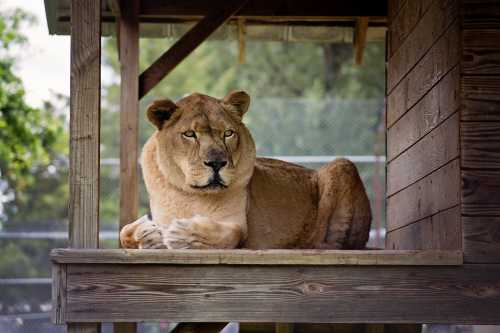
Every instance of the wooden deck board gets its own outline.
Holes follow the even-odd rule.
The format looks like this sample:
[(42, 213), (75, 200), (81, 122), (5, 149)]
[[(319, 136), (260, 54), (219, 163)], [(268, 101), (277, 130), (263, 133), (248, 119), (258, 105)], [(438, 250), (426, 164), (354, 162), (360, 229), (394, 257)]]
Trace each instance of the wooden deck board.
[(66, 264), (150, 264), (215, 265), (219, 264), (230, 265), (405, 265), (461, 265), (463, 261), (462, 251), (438, 251), (434, 250), (418, 251), (358, 250), (236, 250), (136, 250), (114, 249), (99, 250), (83, 249), (71, 249), (54, 249), (50, 255), (54, 263)]

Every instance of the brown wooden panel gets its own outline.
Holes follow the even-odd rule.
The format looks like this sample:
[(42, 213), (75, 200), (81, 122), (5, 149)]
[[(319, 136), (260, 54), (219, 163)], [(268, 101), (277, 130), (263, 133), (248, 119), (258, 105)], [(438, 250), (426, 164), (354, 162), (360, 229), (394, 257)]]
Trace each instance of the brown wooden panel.
[(462, 169), (462, 214), (466, 216), (480, 215), (483, 216), (500, 216), (500, 170), (476, 169)]
[(476, 263), (500, 263), (500, 216), (489, 217), (479, 216), (463, 216), (462, 218), (464, 231), (463, 244), (464, 242), (464, 258), (467, 262)]
[(488, 28), (493, 27), (498, 27), (500, 24), (500, 8), (498, 0), (460, 0), (461, 4), (461, 8), (462, 24), (465, 29)]
[[(419, 61), (446, 30), (456, 18), (458, 14), (458, 0), (438, 0), (434, 1), (410, 1), (400, 14), (389, 30), (390, 36), (391, 51), (387, 71), (387, 85), (388, 91), (391, 91), (396, 85)], [(392, 36), (402, 35), (408, 38), (397, 38)], [(411, 29), (416, 23), (419, 19), (418, 25), (412, 31)], [(406, 10), (408, 12), (403, 15)]]
[(498, 23), (498, 27), (495, 29), (465, 29), (462, 33), (463, 52), (462, 61), (462, 72), (466, 74), (483, 74), (490, 75), (495, 74), (500, 75), (500, 23)]
[(460, 54), (459, 50), (460, 40), (460, 31), (458, 21), (455, 21), (445, 33), (432, 47), (429, 51), (422, 59), (398, 85), (394, 89), (388, 96), (387, 125), (389, 127), (417, 102), (426, 93), (459, 62)]
[(390, 196), (420, 179), (455, 158), (459, 156), (459, 114), (456, 112), (444, 122), (399, 156), (387, 164), (387, 195)]
[[(500, 122), (496, 121), (495, 122), (480, 121), (478, 122), (461, 122), (461, 148), (462, 168), (477, 168), (500, 169)], [(500, 196), (500, 192), (496, 193)]]
[[(389, 40), (391, 41), (389, 45), (389, 60), (394, 53), (398, 50), (406, 39), (414, 29), (417, 24), (427, 11), (432, 3), (432, 0), (426, 0), (422, 1), (407, 1), (398, 14), (391, 22), (389, 29)], [(435, 12), (439, 11), (435, 4), (432, 9)], [(441, 0), (434, 2), (443, 2)], [(415, 51), (419, 50), (412, 50)]]
[(463, 107), (461, 113), (461, 120), (466, 121), (500, 121), (500, 78), (498, 75), (492, 76), (480, 75), (482, 76), (463, 76), (461, 80), (463, 103)]
[(439, 125), (454, 112), (459, 109), (460, 101), (460, 70), (458, 66), (450, 72), (433, 88), (412, 108), (387, 131), (387, 158), (389, 162), (428, 133)]
[(223, 265), (215, 267), (211, 265), (184, 266), (170, 265), (115, 265), (79, 264), (68, 266), (67, 283), (67, 310), (65, 319), (71, 321), (101, 320), (106, 321), (129, 321), (158, 320), (198, 322), (198, 321), (217, 322), (225, 320), (245, 322), (310, 322), (419, 323), (499, 323), (498, 311), (500, 307), (500, 265), (469, 265), (450, 267), (407, 266), (403, 267), (355, 266), (289, 266), (275, 267)]
[(444, 250), (461, 249), (461, 226), (460, 205), (455, 206), (455, 207), (445, 210), (425, 219), (416, 222), (402, 228), (391, 231), (387, 234), (387, 244), (386, 248), (391, 249), (403, 250), (410, 249), (440, 249)]
[(100, 156), (99, 152), (100, 136), (100, 57), (101, 53), (100, 42), (100, 0), (89, 0), (75, 2), (72, 7), (73, 26), (71, 40), (71, 95), (70, 118), (70, 170), (69, 181), (70, 191), (69, 214), (69, 231), (71, 247), (98, 247), (99, 215), (99, 168)]
[(138, 250), (134, 249), (124, 250), (112, 249), (100, 250), (62, 249), (54, 249), (51, 253), (52, 262), (63, 264), (67, 263), (132, 264), (170, 264), (181, 265), (220, 264), (243, 265), (371, 265), (452, 265), (461, 264), (461, 253), (453, 251), (396, 251), (374, 250), (150, 250), (144, 249)]
[(389, 0), (387, 1), (388, 5), (388, 19), (391, 21), (393, 21), (396, 17), (405, 4), (406, 4), (407, 0)]
[(387, 199), (387, 227), (388, 231), (396, 229), (430, 216), (438, 212), (459, 204), (460, 194), (460, 179), (459, 160), (456, 159), (429, 175)]

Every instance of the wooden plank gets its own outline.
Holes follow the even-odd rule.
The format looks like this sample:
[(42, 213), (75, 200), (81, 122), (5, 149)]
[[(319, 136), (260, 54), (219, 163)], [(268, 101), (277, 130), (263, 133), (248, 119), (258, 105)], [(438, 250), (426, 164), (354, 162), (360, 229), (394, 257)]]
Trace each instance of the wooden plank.
[(500, 265), (426, 266), (393, 266), (389, 267), (371, 266), (259, 266), (225, 265), (215, 268), (211, 265), (118, 265), (79, 264), (68, 266), (67, 312), (65, 318), (71, 321), (99, 320), (112, 322), (123, 321), (151, 321), (160, 319), (181, 322), (219, 322), (225, 320), (243, 322), (317, 322), (409, 323), (498, 324), (500, 307)]
[(476, 75), (480, 74), (491, 75), (495, 74), (500, 75), (500, 23), (498, 23), (498, 27), (495, 29), (466, 29), (462, 30), (462, 43), (463, 47), (462, 66), (462, 72), (465, 74), (472, 74)]
[(398, 18), (389, 31), (390, 37), (390, 49), (391, 51), (387, 69), (388, 91), (390, 92), (403, 77), (412, 69), (449, 27), (458, 15), (458, 1), (454, 0), (438, 0), (434, 1), (410, 1)]
[(395, 87), (388, 97), (387, 122), (387, 126), (390, 127), (417, 102), (457, 64), (460, 58), (460, 30), (458, 21), (455, 21), (445, 33), (432, 47), (429, 51), (401, 82)]
[(464, 259), (470, 263), (500, 263), (500, 216), (462, 216), (464, 237)]
[(52, 306), (51, 319), (53, 323), (62, 323), (65, 321), (64, 316), (65, 312), (66, 290), (67, 289), (66, 282), (66, 267), (65, 263), (60, 265), (52, 265)]
[(497, 27), (499, 26), (500, 12), (500, 8), (498, 0), (460, 0), (461, 6), (462, 25), (464, 29), (477, 29)]
[(452, 160), (458, 157), (460, 152), (459, 141), (459, 113), (455, 112), (453, 115), (396, 158), (389, 162), (387, 166), (387, 195), (390, 196), (417, 181)]
[(244, 265), (371, 265), (454, 265), (461, 264), (461, 253), (454, 251), (395, 251), (373, 250), (149, 250), (143, 249), (139, 250), (111, 249), (100, 250), (70, 249), (54, 249), (51, 253), (51, 258), (54, 263), (67, 263), (126, 264), (164, 264), (187, 265), (215, 265), (219, 264)]
[(461, 169), (462, 179), (462, 214), (466, 216), (472, 216), (476, 215), (485, 216), (500, 216), (500, 202), (499, 198), (500, 192), (500, 170), (478, 169)]
[(500, 90), (500, 79), (499, 75), (489, 76), (484, 75), (476, 76), (463, 75), (461, 80), (463, 104), (463, 107), (461, 111), (461, 121), (500, 121), (500, 94), (498, 93)]
[(461, 192), (459, 159), (456, 159), (429, 175), (387, 199), (387, 229), (388, 231), (400, 228), (411, 223), (425, 218), (435, 214), (441, 211), (457, 205), (460, 201), (460, 192)]
[(120, 24), (121, 83), (120, 100), (120, 206), (119, 227), (120, 229), (137, 219), (139, 202), (139, 168), (138, 164), (139, 152), (139, 103), (138, 90), (139, 60), (139, 24), (138, 17), (140, 5), (139, 0), (134, 0), (122, 5)]
[[(170, 72), (187, 56), (193, 51), (218, 28), (224, 24), (230, 17), (246, 4), (248, 0), (238, 0), (225, 5), (221, 7), (213, 7), (218, 9), (212, 12), (204, 18), (191, 29), (168, 50), (163, 54), (149, 67), (139, 76), (139, 98), (141, 98), (149, 92), (153, 88)], [(144, 5), (144, 1), (140, 7), (144, 9)]]
[(387, 234), (386, 248), (399, 250), (418, 249), (422, 250), (429, 249), (452, 250), (461, 250), (461, 226), (460, 205), (451, 208), (424, 219), (408, 225), (402, 228), (390, 231)]
[[(97, 248), (99, 244), (99, 209), (100, 121), (100, 65), (101, 51), (100, 36), (101, 0), (87, 0), (71, 2), (71, 37), (70, 124), (70, 165), (69, 180), (70, 192), (69, 215), (69, 237), (71, 246), (77, 248)], [(100, 332), (100, 323), (70, 323), (67, 328), (68, 333), (95, 333)], [(56, 308), (54, 318), (59, 321), (63, 315), (56, 312), (65, 309), (63, 303), (59, 301), (60, 307)], [(62, 291), (55, 291), (56, 295), (64, 295)]]
[(387, 131), (387, 160), (390, 161), (437, 127), (454, 112), (457, 111), (460, 105), (460, 70), (458, 66), (450, 72), (435, 86), (412, 108), (391, 127)]
[(73, 27), (71, 41), (71, 88), (70, 111), (70, 166), (69, 179), (70, 191), (69, 214), (69, 236), (71, 246), (80, 248), (87, 247), (98, 248), (99, 214), (99, 207), (100, 115), (100, 0), (87, 0), (73, 3), (72, 8)]
[[(405, 1), (405, 6), (401, 7), (399, 14), (391, 22), (388, 32), (390, 42), (389, 45), (389, 59), (401, 47), (403, 43), (417, 25), (429, 8), (432, 3), (432, 0), (426, 0), (422, 1)], [(432, 16), (438, 14), (439, 10), (434, 4)], [(436, 1), (437, 3), (442, 1)]]
[(462, 168), (476, 168), (480, 169), (484, 168), (493, 169), (500, 169), (500, 151), (499, 147), (500, 141), (500, 122), (486, 121), (479, 121), (475, 122), (471, 121), (461, 122), (461, 150)]
[(408, 0), (389, 0), (387, 1), (388, 5), (388, 19), (392, 22), (394, 21), (396, 17), (400, 12), (402, 8), (406, 5), (407, 1)]
[(356, 20), (353, 42), (354, 40), (354, 56), (356, 65), (362, 65), (363, 61), (363, 56), (367, 38), (367, 33), (369, 21), (369, 17), (358, 17)]
[[(387, 1), (380, 0), (367, 2), (361, 0), (346, 2), (345, 1), (309, 2), (289, 0), (251, 0), (238, 12), (238, 16), (244, 16), (248, 18), (257, 17), (269, 17), (285, 19), (292, 18), (312, 18), (336, 16), (387, 16)], [(213, 0), (209, 2), (201, 0), (169, 1), (141, 0), (141, 15), (154, 17), (163, 16), (170, 16), (179, 17), (183, 16), (194, 17), (206, 16), (215, 8), (222, 8), (227, 5), (227, 1), (223, 0)]]

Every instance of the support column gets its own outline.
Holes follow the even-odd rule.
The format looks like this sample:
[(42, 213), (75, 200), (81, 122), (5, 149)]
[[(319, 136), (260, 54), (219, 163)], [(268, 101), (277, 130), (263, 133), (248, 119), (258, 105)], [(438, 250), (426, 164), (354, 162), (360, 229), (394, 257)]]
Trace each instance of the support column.
[[(139, 0), (122, 0), (120, 4), (119, 41), (119, 50), (121, 69), (120, 121), (120, 212), (119, 229), (132, 222), (137, 218), (139, 202), (139, 170), (138, 166), (139, 146), (139, 99), (138, 95), (139, 89), (138, 81), (139, 73), (139, 15), (140, 5)], [(136, 323), (114, 323), (114, 333), (133, 333), (137, 331)]]
[[(101, 8), (101, 0), (71, 1), (71, 76), (70, 109), (70, 170), (69, 174), (70, 192), (69, 217), (69, 232), (70, 246), (74, 248), (98, 248), (99, 244), (99, 170), (100, 156), (99, 152), (100, 138), (100, 66), (101, 46), (100, 42), (101, 30), (100, 26)], [(68, 328), (68, 333), (100, 333), (100, 323), (69, 323)]]

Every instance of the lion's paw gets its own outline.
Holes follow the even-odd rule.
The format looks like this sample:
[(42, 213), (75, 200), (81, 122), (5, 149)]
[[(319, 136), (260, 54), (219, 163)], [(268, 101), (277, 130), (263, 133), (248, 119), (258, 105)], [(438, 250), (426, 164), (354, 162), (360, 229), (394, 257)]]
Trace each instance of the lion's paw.
[(174, 219), (164, 232), (163, 240), (169, 249), (204, 249), (209, 248), (204, 241), (204, 237), (197, 230), (199, 227), (198, 223), (203, 223), (204, 219), (198, 216), (196, 216), (190, 219)]
[(147, 222), (140, 225), (137, 229), (134, 235), (135, 240), (138, 244), (138, 249), (164, 249), (168, 247), (164, 242), (164, 229), (156, 223), (152, 222)]

